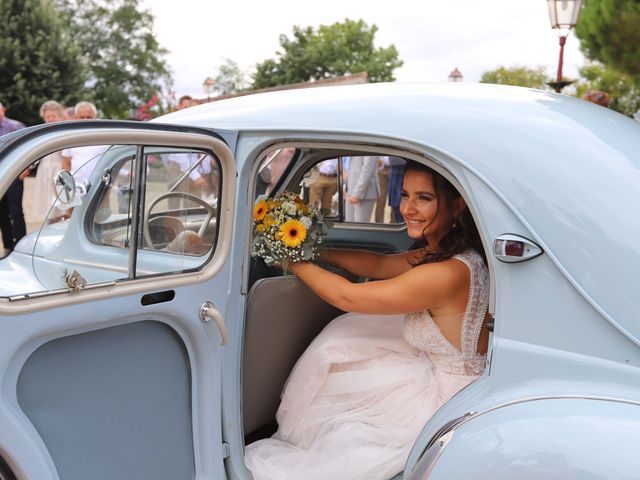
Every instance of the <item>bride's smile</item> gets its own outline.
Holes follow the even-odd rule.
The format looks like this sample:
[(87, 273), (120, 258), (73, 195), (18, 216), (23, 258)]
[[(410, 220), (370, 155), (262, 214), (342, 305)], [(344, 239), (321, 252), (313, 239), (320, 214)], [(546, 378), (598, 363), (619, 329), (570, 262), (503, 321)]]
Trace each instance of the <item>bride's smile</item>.
[(414, 171), (409, 171), (405, 174), (401, 198), (400, 209), (407, 227), (407, 234), (413, 239), (426, 238), (432, 245), (451, 225), (451, 214), (445, 204), (439, 209), (439, 200), (433, 184), (433, 176), (426, 172)]

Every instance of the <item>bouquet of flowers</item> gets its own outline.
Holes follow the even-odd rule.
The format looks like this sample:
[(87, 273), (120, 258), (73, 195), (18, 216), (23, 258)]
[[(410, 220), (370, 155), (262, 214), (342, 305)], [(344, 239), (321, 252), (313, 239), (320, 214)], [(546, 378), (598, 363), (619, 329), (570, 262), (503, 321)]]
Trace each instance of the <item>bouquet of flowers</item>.
[(254, 207), (253, 218), (253, 231), (254, 235), (251, 253), (252, 257), (262, 257), (267, 265), (281, 264), (285, 269), (289, 263), (316, 259), (318, 246), (324, 241), (328, 227), (324, 220), (324, 216), (318, 208), (307, 204), (295, 193), (290, 191), (285, 191), (270, 198), (259, 197)]

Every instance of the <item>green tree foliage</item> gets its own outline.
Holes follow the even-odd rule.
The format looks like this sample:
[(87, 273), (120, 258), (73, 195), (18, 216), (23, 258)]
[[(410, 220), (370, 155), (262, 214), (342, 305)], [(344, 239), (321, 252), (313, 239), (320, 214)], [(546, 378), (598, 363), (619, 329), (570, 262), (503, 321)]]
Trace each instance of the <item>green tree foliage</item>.
[(640, 6), (639, 0), (586, 0), (578, 23), (576, 27), (576, 34), (581, 42), (581, 48), (588, 58), (596, 61), (632, 76), (639, 77), (640, 73)]
[(45, 0), (0, 0), (0, 23), (2, 31), (0, 38), (0, 100), (8, 109), (8, 116), (19, 120), (28, 125), (40, 123), (39, 108), (44, 101), (54, 99), (64, 103), (77, 101), (83, 89), (84, 72), (80, 57), (81, 52), (71, 39), (65, 24), (49, 1)]
[(480, 83), (487, 83), (518, 86), (542, 89), (547, 89), (546, 82), (550, 80), (547, 75), (545, 67), (539, 66), (535, 68), (531, 68), (522, 66), (516, 66), (507, 68), (502, 66), (493, 70), (485, 72), (481, 75)]
[(576, 85), (576, 94), (579, 98), (587, 91), (593, 89), (602, 91), (608, 93), (611, 99), (609, 107), (619, 112), (632, 117), (640, 111), (640, 82), (635, 78), (611, 68), (609, 68), (597, 63), (590, 63), (579, 69), (581, 79)]
[(57, 0), (60, 7), (66, 12), (67, 20), (72, 27), (74, 38), (82, 50), (84, 62), (88, 73), (86, 84), (93, 100), (106, 118), (127, 118), (140, 105), (144, 105), (154, 96), (169, 88), (171, 83), (171, 73), (164, 57), (167, 51), (158, 44), (153, 31), (153, 15), (140, 7), (140, 0)]
[(221, 95), (225, 95), (235, 93), (243, 90), (247, 88), (246, 76), (237, 63), (232, 60), (227, 58), (224, 62), (218, 69), (218, 73), (214, 80), (216, 91)]
[(369, 82), (394, 81), (393, 71), (403, 64), (394, 45), (384, 48), (375, 48), (374, 43), (375, 35), (378, 29), (376, 25), (369, 26), (362, 20), (345, 19), (345, 22), (337, 22), (331, 25), (321, 25), (317, 29), (310, 27), (302, 28), (297, 26), (293, 27), (293, 37), (280, 36), (281, 51), (276, 52), (277, 59), (268, 59), (257, 65), (252, 87), (254, 89), (334, 77), (363, 72), (367, 72)]

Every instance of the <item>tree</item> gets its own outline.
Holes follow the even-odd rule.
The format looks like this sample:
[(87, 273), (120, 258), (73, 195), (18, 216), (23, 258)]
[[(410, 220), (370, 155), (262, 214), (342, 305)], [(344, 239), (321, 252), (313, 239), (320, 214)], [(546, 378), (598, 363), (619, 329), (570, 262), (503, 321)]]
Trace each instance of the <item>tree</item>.
[(374, 48), (374, 39), (378, 28), (374, 24), (370, 27), (362, 20), (355, 21), (346, 18), (343, 23), (337, 22), (331, 25), (322, 25), (315, 29), (311, 27), (302, 28), (297, 26), (293, 27), (293, 39), (281, 34), (280, 43), (282, 51), (276, 52), (277, 59), (268, 59), (257, 65), (251, 88), (255, 89), (293, 83), (310, 81), (363, 72), (367, 72), (370, 82), (394, 81), (393, 71), (403, 64), (394, 45), (384, 48)]
[(576, 34), (581, 42), (581, 48), (588, 58), (596, 61), (632, 76), (640, 76), (640, 27), (640, 2), (636, 0), (586, 0), (578, 23), (576, 27)]
[(224, 62), (218, 69), (218, 73), (214, 80), (215, 89), (222, 95), (232, 94), (243, 90), (247, 88), (246, 76), (237, 63), (232, 60), (227, 58)]
[(81, 51), (74, 43), (55, 9), (49, 2), (41, 0), (0, 0), (0, 24), (3, 28), (0, 40), (0, 92), (2, 103), (8, 107), (10, 117), (16, 118), (28, 125), (42, 122), (39, 116), (39, 108), (44, 101), (54, 99), (64, 103), (77, 100), (82, 90), (85, 76), (80, 58)]
[(547, 89), (546, 83), (549, 79), (546, 72), (546, 68), (542, 66), (532, 68), (521, 66), (516, 66), (507, 68), (501, 66), (494, 70), (484, 72), (481, 77), (480, 83), (487, 83), (518, 86), (542, 89)]
[(579, 98), (587, 91), (593, 89), (603, 91), (610, 95), (611, 99), (609, 107), (619, 112), (632, 117), (640, 110), (640, 83), (637, 78), (632, 77), (616, 70), (597, 63), (590, 63), (579, 69), (581, 79), (576, 85), (576, 94)]
[(88, 72), (87, 86), (97, 106), (107, 118), (127, 118), (140, 104), (144, 105), (154, 96), (169, 88), (171, 83), (171, 73), (164, 57), (167, 51), (158, 44), (153, 31), (153, 16), (148, 10), (140, 9), (140, 0), (57, 0), (59, 5), (66, 13), (67, 20), (72, 26), (74, 39), (82, 48), (84, 62)]

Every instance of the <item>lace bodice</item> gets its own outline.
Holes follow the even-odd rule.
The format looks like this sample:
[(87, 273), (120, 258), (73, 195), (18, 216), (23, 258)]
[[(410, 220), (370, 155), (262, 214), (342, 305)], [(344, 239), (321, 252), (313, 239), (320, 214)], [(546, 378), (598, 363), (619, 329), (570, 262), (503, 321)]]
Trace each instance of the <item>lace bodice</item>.
[(443, 335), (427, 310), (407, 315), (404, 323), (403, 330), (404, 337), (410, 344), (426, 353), (430, 360), (440, 368), (449, 373), (468, 375), (478, 375), (482, 373), (486, 362), (486, 355), (477, 354), (477, 346), (482, 326), (489, 302), (489, 280), (488, 273), (481, 256), (473, 250), (468, 250), (452, 257), (463, 262), (470, 269), (470, 284), (468, 301), (462, 322), (461, 339), (462, 352), (453, 346)]

